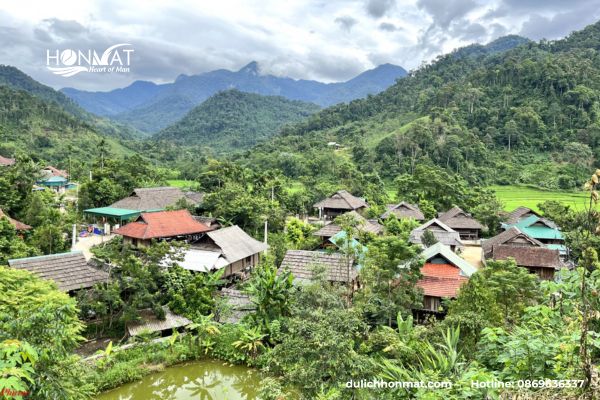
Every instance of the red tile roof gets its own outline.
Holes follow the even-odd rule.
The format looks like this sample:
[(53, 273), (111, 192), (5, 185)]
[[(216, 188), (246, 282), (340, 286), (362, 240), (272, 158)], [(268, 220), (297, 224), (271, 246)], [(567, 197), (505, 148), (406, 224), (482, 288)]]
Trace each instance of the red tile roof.
[(15, 159), (7, 158), (0, 155), (0, 165), (5, 166), (10, 166), (15, 164)]
[(63, 170), (61, 170), (52, 166), (48, 166), (43, 169), (51, 173), (52, 176), (59, 176), (64, 178), (68, 178), (68, 174), (67, 171)]
[(195, 234), (210, 231), (208, 226), (195, 220), (187, 210), (178, 210), (174, 211), (162, 211), (158, 212), (142, 213), (137, 221), (128, 224), (114, 231), (116, 234), (137, 239), (143, 239), (164, 238)]
[(452, 298), (457, 296), (458, 291), (462, 284), (469, 280), (467, 277), (460, 275), (461, 270), (453, 265), (447, 264), (440, 264), (426, 263), (421, 269), (422, 278), (417, 282), (417, 286), (422, 288), (426, 296)]
[(8, 220), (15, 228), (18, 231), (28, 230), (32, 228), (32, 227), (26, 224), (12, 218), (7, 215), (0, 208), (0, 218), (5, 217), (8, 219)]

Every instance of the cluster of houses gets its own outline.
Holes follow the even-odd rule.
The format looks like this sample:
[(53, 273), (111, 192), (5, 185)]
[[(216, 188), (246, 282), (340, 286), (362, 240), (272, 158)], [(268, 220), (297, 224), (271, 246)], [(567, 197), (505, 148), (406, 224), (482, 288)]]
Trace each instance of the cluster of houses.
[[(324, 225), (314, 233), (321, 239), (321, 249), (313, 251), (288, 250), (280, 268), (290, 270), (299, 282), (310, 279), (315, 265), (325, 266), (326, 278), (332, 282), (339, 282), (356, 287), (361, 283), (357, 281), (360, 260), (349, 260), (340, 252), (331, 251), (346, 233), (333, 220), (341, 214), (351, 214), (359, 222), (358, 230), (376, 235), (383, 235), (383, 227), (379, 222), (393, 215), (399, 219), (411, 219), (420, 223), (410, 234), (408, 241), (423, 248), (420, 258), (424, 261), (418, 286), (423, 290), (424, 298), (423, 307), (416, 312), (438, 315), (443, 313), (442, 300), (456, 297), (460, 288), (478, 268), (484, 268), (487, 261), (513, 259), (518, 266), (538, 275), (539, 279), (553, 279), (555, 272), (566, 266), (567, 251), (563, 236), (555, 224), (529, 208), (520, 207), (506, 215), (501, 226), (501, 233), (488, 239), (482, 239), (482, 233), (486, 228), (469, 213), (456, 206), (428, 220), (418, 206), (404, 201), (389, 206), (379, 219), (368, 219), (363, 216), (369, 205), (362, 199), (354, 196), (343, 189), (314, 205)], [(349, 261), (353, 268), (349, 273)]]
[[(320, 239), (317, 250), (287, 250), (279, 269), (292, 272), (296, 285), (311, 281), (319, 267), (329, 282), (347, 285), (355, 289), (360, 287), (359, 272), (366, 247), (361, 244), (358, 237), (351, 237), (334, 219), (341, 214), (351, 214), (358, 223), (358, 231), (375, 235), (383, 235), (384, 228), (381, 222), (393, 215), (400, 219), (409, 218), (421, 224), (410, 233), (409, 241), (423, 248), (420, 258), (424, 261), (418, 285), (424, 292), (423, 307), (415, 311), (437, 315), (443, 313), (442, 300), (456, 296), (462, 284), (489, 260), (514, 259), (517, 265), (537, 274), (541, 279), (552, 279), (556, 270), (562, 268), (567, 254), (563, 236), (555, 224), (530, 209), (521, 207), (508, 214), (501, 226), (503, 232), (489, 239), (481, 239), (485, 227), (471, 215), (457, 206), (428, 221), (418, 206), (404, 201), (387, 207), (386, 211), (377, 219), (369, 219), (364, 216), (369, 204), (343, 189), (314, 205), (318, 213), (320, 226), (313, 234)], [(85, 217), (102, 227), (102, 233), (121, 235), (124, 243), (136, 247), (148, 246), (153, 241), (183, 241), (190, 244), (177, 264), (195, 273), (223, 270), (223, 276), (231, 282), (246, 279), (249, 273), (258, 263), (261, 254), (267, 251), (268, 245), (251, 237), (238, 226), (221, 226), (215, 218), (192, 215), (189, 210), (201, 206), (203, 194), (172, 187), (137, 188), (128, 196), (108, 206), (84, 210)], [(75, 252), (9, 260), (9, 267), (28, 270), (43, 278), (55, 281), (59, 289), (71, 294), (109, 279), (108, 273), (93, 260), (87, 260), (83, 253)], [(235, 311), (242, 315), (251, 303), (246, 296), (229, 285), (222, 293), (241, 307)], [(64, 172), (48, 166), (46, 184), (69, 179)], [(5, 217), (20, 231), (27, 231), (30, 227), (5, 215), (0, 210), (0, 218)], [(183, 320), (166, 309), (169, 319), (180, 325)], [(163, 328), (169, 324), (159, 321), (149, 321), (149, 325)], [(350, 255), (342, 250), (342, 244), (356, 250)], [(167, 268), (174, 262), (166, 258), (163, 262)]]

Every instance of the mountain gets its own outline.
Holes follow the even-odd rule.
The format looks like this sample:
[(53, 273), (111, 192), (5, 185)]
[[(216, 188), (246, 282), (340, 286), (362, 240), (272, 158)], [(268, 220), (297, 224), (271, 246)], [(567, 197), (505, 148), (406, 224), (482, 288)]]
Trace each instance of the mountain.
[(193, 109), (181, 120), (156, 134), (152, 139), (163, 140), (179, 144), (194, 145), (210, 147), (217, 152), (229, 152), (247, 149), (260, 141), (275, 135), (283, 125), (303, 120), (320, 109), (317, 105), (288, 99), (280, 96), (264, 96), (232, 89), (217, 93)]
[(139, 138), (142, 136), (141, 132), (120, 123), (106, 119), (90, 113), (82, 108), (74, 101), (63, 93), (53, 89), (36, 81), (32, 78), (15, 67), (6, 65), (0, 65), (0, 86), (4, 86), (23, 91), (45, 101), (54, 103), (61, 108), (67, 113), (91, 125), (100, 132), (108, 136), (121, 139), (128, 140)]
[(231, 71), (222, 69), (196, 75), (180, 75), (173, 83), (158, 85), (148, 82), (138, 81), (125, 88), (106, 92), (89, 92), (68, 88), (61, 90), (88, 111), (126, 123), (146, 132), (155, 132), (176, 122), (195, 106), (220, 91), (234, 88), (246, 92), (267, 95), (283, 96), (288, 99), (313, 103), (323, 106), (349, 101), (382, 91), (407, 74), (402, 67), (386, 64), (365, 72), (346, 82), (328, 84), (310, 80), (299, 80), (262, 74), (258, 63), (252, 62), (237, 71)]
[[(80, 170), (91, 159), (96, 158), (98, 146), (104, 141), (108, 153), (122, 155), (134, 153), (114, 138), (104, 135), (89, 123), (71, 114), (53, 100), (46, 100), (55, 96), (46, 90), (40, 92), (40, 97), (23, 90), (17, 90), (11, 85), (0, 84), (0, 155), (7, 157), (13, 157), (20, 154), (27, 154), (35, 160), (52, 163), (61, 168), (66, 168), (71, 158), (73, 171)], [(60, 99), (59, 92), (56, 98)]]
[(532, 42), (530, 39), (517, 35), (508, 35), (499, 38), (491, 42), (484, 45), (480, 44), (474, 44), (460, 48), (453, 52), (454, 57), (474, 57), (484, 55), (489, 55), (506, 51)]
[[(600, 22), (561, 40), (524, 43), (522, 39), (506, 38), (488, 46), (486, 51), (473, 52), (473, 46), (439, 57), (377, 95), (327, 108), (292, 126), (283, 127), (281, 135), (258, 145), (240, 159), (249, 166), (259, 165), (266, 169), (280, 169), (293, 179), (317, 175), (320, 181), (327, 179), (333, 184), (341, 181), (340, 170), (348, 176), (370, 176), (370, 182), (390, 181), (403, 174), (412, 174), (417, 166), (434, 165), (460, 174), (472, 183), (503, 184), (527, 184), (556, 189), (575, 189), (586, 179), (591, 167), (600, 163)], [(341, 143), (343, 149), (334, 151), (325, 145), (331, 141)]]

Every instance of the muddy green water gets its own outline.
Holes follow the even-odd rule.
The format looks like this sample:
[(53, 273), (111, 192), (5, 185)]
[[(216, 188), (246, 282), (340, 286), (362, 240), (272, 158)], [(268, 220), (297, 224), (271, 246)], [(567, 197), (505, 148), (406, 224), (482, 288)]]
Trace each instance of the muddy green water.
[(124, 385), (100, 395), (96, 399), (105, 400), (164, 400), (186, 400), (190, 399), (199, 400), (251, 400), (255, 398), (259, 387), (260, 377), (257, 371), (241, 366), (234, 366), (224, 365), (221, 361), (205, 360), (168, 367), (164, 371), (146, 376), (140, 381)]

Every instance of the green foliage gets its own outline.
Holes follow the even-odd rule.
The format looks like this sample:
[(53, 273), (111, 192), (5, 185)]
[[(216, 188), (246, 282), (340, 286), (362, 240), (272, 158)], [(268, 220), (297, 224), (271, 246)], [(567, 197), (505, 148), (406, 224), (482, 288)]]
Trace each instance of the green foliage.
[(525, 268), (519, 267), (512, 261), (489, 261), (484, 268), (472, 275), (467, 283), (461, 287), (458, 297), (450, 302), (447, 317), (443, 323), (449, 326), (456, 326), (460, 325), (463, 332), (463, 345), (471, 351), (479, 339), (481, 330), (487, 327), (504, 327), (508, 329), (521, 321), (526, 308), (535, 304), (542, 297), (538, 281), (535, 275), (529, 273)]
[(366, 319), (373, 325), (386, 324), (391, 327), (393, 321), (399, 313), (406, 315), (411, 313), (411, 308), (417, 304), (421, 303), (421, 294), (416, 287), (416, 283), (420, 276), (419, 270), (422, 264), (417, 255), (420, 249), (408, 243), (406, 234), (402, 237), (388, 236), (378, 237), (369, 244), (364, 264), (359, 273), (359, 277), (362, 287), (355, 297), (355, 305), (363, 310)]
[(154, 137), (159, 140), (188, 144), (199, 144), (210, 147), (217, 152), (237, 151), (249, 148), (260, 141), (275, 135), (284, 124), (301, 121), (320, 108), (313, 104), (290, 100), (281, 97), (271, 96), (263, 96), (256, 94), (242, 92), (234, 89), (218, 93), (191, 110), (185, 117), (160, 132)]
[(38, 278), (26, 271), (0, 268), (0, 341), (15, 339), (25, 341), (37, 352), (38, 358), (35, 368), (34, 381), (31, 387), (32, 397), (47, 398), (87, 398), (91, 389), (85, 382), (80, 369), (72, 368), (79, 358), (71, 355), (77, 344), (83, 339), (80, 335), (84, 325), (78, 320), (78, 310), (75, 301), (66, 294), (58, 291), (53, 283)]
[(267, 332), (271, 323), (272, 322), (290, 314), (292, 292), (293, 288), (293, 277), (289, 271), (284, 271), (278, 275), (278, 269), (273, 265), (271, 260), (267, 259), (254, 269), (247, 287), (245, 289), (255, 307), (255, 311), (251, 317), (254, 324), (259, 328)]
[(183, 315), (193, 320), (203, 316), (209, 315), (214, 310), (215, 304), (215, 294), (219, 286), (225, 282), (221, 279), (224, 270), (219, 270), (213, 273), (193, 273), (178, 266), (174, 266), (164, 273), (166, 281), (167, 292), (170, 299), (169, 304), (170, 309), (177, 314)]
[(26, 257), (36, 255), (37, 253), (36, 249), (26, 244), (18, 235), (13, 225), (9, 222), (7, 218), (3, 217), (0, 220), (0, 265), (6, 265), (9, 259)]
[[(18, 340), (4, 340), (0, 345), (0, 394), (4, 397), (20, 399), (24, 398), (29, 392), (29, 387), (34, 381), (34, 366), (38, 359), (38, 355), (34, 348), (26, 342), (22, 342)], [(14, 393), (14, 395), (9, 394)]]

